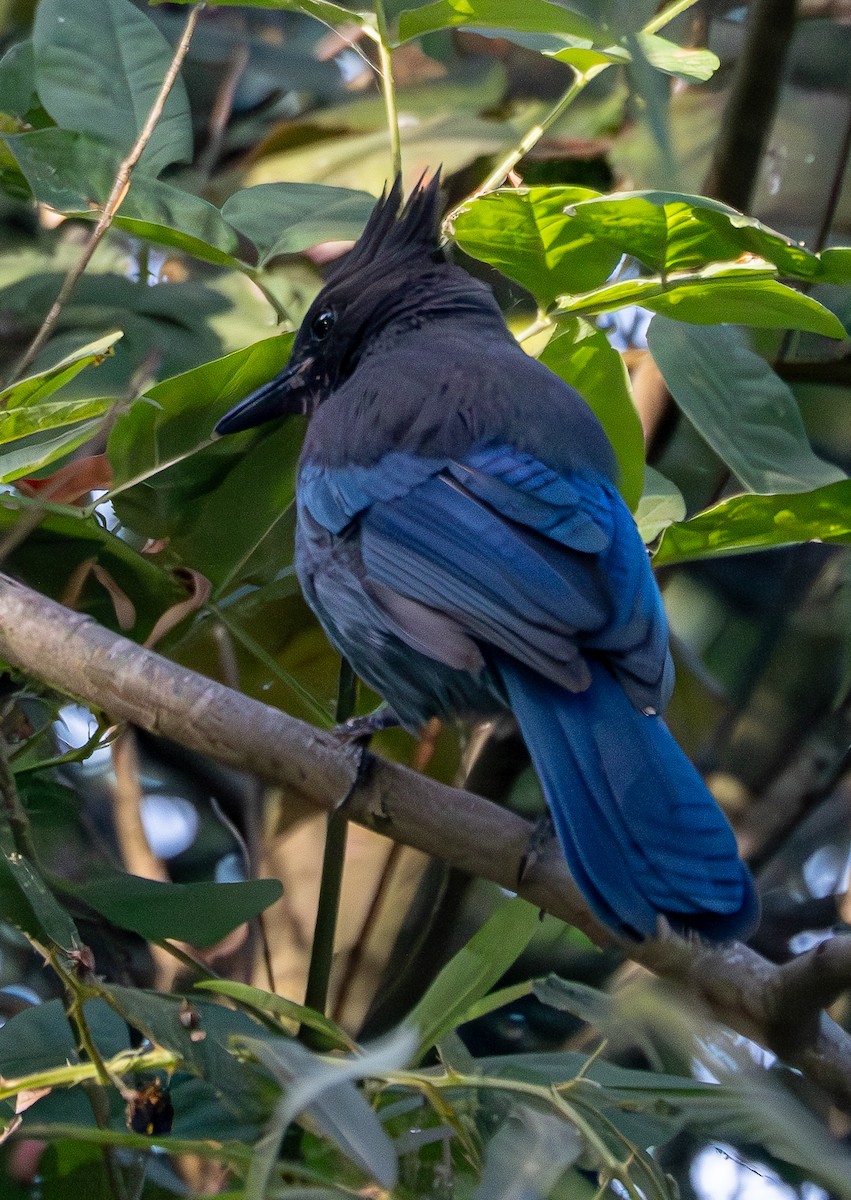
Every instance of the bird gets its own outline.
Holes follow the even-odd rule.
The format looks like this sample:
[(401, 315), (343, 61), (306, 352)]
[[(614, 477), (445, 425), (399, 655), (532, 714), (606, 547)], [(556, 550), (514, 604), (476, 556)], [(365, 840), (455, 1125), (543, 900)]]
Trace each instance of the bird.
[(755, 888), (724, 813), (662, 719), (674, 683), (667, 620), (646, 547), (618, 490), (615, 452), (594, 413), (580, 394), (524, 351), (507, 326), (490, 288), (451, 260), (442, 244), (440, 173), (420, 181), (405, 201), (399, 177), (374, 206), (360, 238), (332, 272), (302, 320), (286, 368), (219, 419), (215, 434), (232, 434), (296, 412), (309, 417), (297, 472), (295, 569), (304, 595), (334, 647), (384, 700), (401, 725), (416, 733), (430, 719), (487, 719), (511, 709), (528, 749), (570, 872), (593, 913), (619, 937), (635, 941), (672, 929), (718, 942), (748, 935), (759, 916)]

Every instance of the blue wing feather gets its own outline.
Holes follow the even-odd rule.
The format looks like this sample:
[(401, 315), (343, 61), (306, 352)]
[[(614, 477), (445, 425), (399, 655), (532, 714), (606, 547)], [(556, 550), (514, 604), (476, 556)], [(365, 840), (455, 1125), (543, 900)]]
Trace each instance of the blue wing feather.
[[(447, 675), (457, 670), (454, 630), (460, 646), (479, 647), (489, 695), (506, 695), (525, 736), (574, 877), (600, 918), (623, 933), (653, 934), (658, 914), (712, 937), (732, 936), (752, 926), (757, 911), (753, 888), (724, 815), (660, 719), (641, 710), (663, 711), (673, 684), (665, 614), (644, 547), (631, 517), (609, 479), (596, 473), (561, 475), (532, 456), (502, 444), (477, 447), (460, 461), (393, 452), (374, 465), (326, 469), (307, 463), (300, 480), (299, 501), (321, 525), (355, 544), (363, 573), (362, 587), (374, 604), (383, 602), (394, 631)], [(367, 678), (387, 678), (371, 659), (363, 672)], [(402, 655), (394, 660), (394, 675), (405, 669)], [(382, 689), (393, 704), (393, 681)], [(359, 646), (350, 649), (357, 669)]]

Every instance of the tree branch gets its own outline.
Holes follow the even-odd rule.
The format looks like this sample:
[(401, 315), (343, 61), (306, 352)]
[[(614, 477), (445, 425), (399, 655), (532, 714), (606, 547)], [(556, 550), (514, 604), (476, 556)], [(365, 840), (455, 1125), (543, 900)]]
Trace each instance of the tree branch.
[[(347, 797), (346, 815), (352, 820), (518, 893), (534, 904), (583, 930), (598, 946), (612, 945), (612, 936), (588, 911), (555, 846), (522, 872), (532, 827), (525, 819), (471, 793), (449, 787), (397, 765), (376, 758), (363, 779), (358, 778), (359, 754), (324, 732), (161, 657), (46, 598), (5, 575), (0, 575), (0, 657), (13, 667), (112, 715), (281, 787), (293, 798), (331, 812)], [(660, 939), (622, 947), (631, 958), (663, 977), (686, 987), (721, 1020), (783, 1056), (827, 1092), (836, 1104), (851, 1112), (851, 1037), (820, 1011), (808, 1024), (806, 1040), (792, 1042), (783, 1031), (782, 1012), (803, 993), (819, 1005), (837, 994), (846, 978), (851, 986), (851, 966), (844, 948), (800, 957), (793, 966), (777, 967), (739, 943), (717, 948), (668, 934)], [(829, 957), (831, 969), (830, 987), (810, 990)]]

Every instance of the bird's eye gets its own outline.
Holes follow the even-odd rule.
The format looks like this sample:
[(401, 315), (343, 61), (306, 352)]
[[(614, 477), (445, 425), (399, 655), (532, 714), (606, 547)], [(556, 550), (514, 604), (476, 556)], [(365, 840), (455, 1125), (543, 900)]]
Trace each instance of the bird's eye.
[(314, 319), (311, 325), (311, 333), (316, 340), (323, 340), (330, 332), (336, 320), (336, 315), (333, 310), (329, 309), (320, 312)]

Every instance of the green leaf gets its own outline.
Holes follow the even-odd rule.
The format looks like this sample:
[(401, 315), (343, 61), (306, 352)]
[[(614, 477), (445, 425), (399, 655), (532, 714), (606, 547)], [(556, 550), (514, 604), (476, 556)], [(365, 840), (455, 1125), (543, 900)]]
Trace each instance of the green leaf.
[[(6, 145), (18, 164), (35, 198), (59, 212), (95, 220), (99, 214), (98, 207), (107, 200), (119, 164), (117, 151), (82, 134), (62, 129), (52, 128), (29, 133), (2, 136)], [(116, 226), (138, 237), (169, 246), (216, 265), (240, 268), (244, 265), (238, 257), (239, 243), (236, 232), (224, 219), (216, 207), (199, 197), (156, 179), (143, 171), (135, 171), (130, 189), (114, 222)]]
[[(15, 434), (19, 441), (15, 448), (0, 453), (0, 483), (8, 483), (33, 474), (65, 456), (91, 439), (102, 426), (102, 419), (98, 417), (62, 429), (57, 433), (51, 432), (49, 427), (43, 432), (33, 433), (24, 438), (19, 434)], [(91, 411), (102, 411), (110, 405), (111, 401), (96, 400), (83, 403), (93, 406)]]
[(410, 1014), (409, 1021), (419, 1030), (420, 1040), (414, 1059), (418, 1061), (429, 1048), (455, 1027), (465, 1012), (486, 994), (525, 950), (539, 926), (538, 909), (516, 896), (499, 905), (485, 923), (441, 971)]
[(20, 922), (20, 927), (49, 947), (57, 947), (67, 953), (82, 949), (82, 942), (73, 922), (57, 899), (52, 894), (33, 863), (18, 852), (7, 828), (0, 830), (0, 854), (7, 879), (18, 888), (25, 909), (13, 902), (9, 917)]
[(182, 884), (161, 882), (121, 873), (67, 886), (73, 893), (114, 924), (130, 930), (151, 941), (173, 938), (203, 948), (214, 945), (243, 923), (250, 921), (281, 897), (282, 887), (278, 880), (260, 879), (236, 883), (205, 881)]
[(822, 251), (820, 257), (822, 270), (820, 278), (825, 282), (841, 285), (848, 285), (851, 281), (851, 247), (832, 247)]
[(657, 315), (648, 329), (648, 346), (679, 408), (749, 491), (766, 493), (806, 491), (846, 478), (842, 471), (816, 456), (810, 446), (798, 406), (791, 391), (766, 362), (749, 347), (741, 331), (732, 326), (718, 326), (710, 329), (667, 320)]
[(684, 520), (686, 513), (686, 506), (682, 494), (675, 484), (653, 468), (645, 467), (643, 493), (634, 514), (639, 531), (645, 543), (652, 542), (663, 529), (675, 522)]
[(100, 363), (107, 354), (111, 352), (111, 347), (123, 336), (119, 330), (105, 336), (74, 351), (46, 369), (20, 380), (0, 391), (0, 410), (38, 405), (87, 366)]
[(14, 115), (24, 120), (38, 107), (39, 101), (35, 90), (33, 44), (31, 39), (26, 39), (11, 46), (0, 60), (0, 112)]
[(682, 47), (658, 35), (640, 32), (635, 35), (639, 46), (650, 64), (658, 70), (687, 81), (708, 81), (720, 66), (720, 59), (710, 50), (688, 47)]
[[(186, 591), (172, 575), (133, 548), (129, 543), (104, 529), (94, 517), (85, 519), (48, 513), (10, 556), (9, 567), (13, 573), (31, 586), (57, 600), (62, 600), (70, 574), (86, 562), (93, 560), (106, 570), (135, 606), (136, 622), (131, 631), (122, 631), (140, 641), (144, 640), (161, 614), (173, 604), (186, 598)], [(109, 628), (116, 629), (118, 625), (114, 605), (106, 589), (93, 577), (84, 585), (78, 604), (81, 609)], [(0, 537), (14, 530), (21, 517), (21, 511), (0, 505)]]
[(578, 229), (565, 213), (571, 206), (600, 194), (588, 188), (570, 186), (504, 190), (488, 194), (467, 204), (453, 218), (450, 231), (465, 252), (491, 264), (524, 286), (542, 303), (550, 303), (560, 294), (587, 291), (602, 284), (616, 267), (622, 252), (594, 240), (592, 233), (585, 229)]
[[(203, 444), (219, 418), (254, 389), (275, 376), (285, 365), (293, 339), (293, 335), (276, 335), (158, 383), (116, 421), (109, 439), (108, 450), (116, 485), (122, 485), (151, 474)], [(222, 439), (205, 449), (208, 458), (232, 459), (243, 454), (248, 438)]]
[(581, 394), (598, 417), (615, 450), (621, 474), (620, 487), (626, 503), (633, 510), (641, 497), (644, 475), (644, 441), (641, 423), (633, 402), (630, 380), (621, 355), (611, 346), (605, 334), (586, 322), (578, 319), (559, 323), (555, 334), (539, 357), (541, 361)]
[[(360, 134), (345, 132), (329, 137), (323, 128), (321, 140), (293, 144), (287, 151), (269, 154), (250, 163), (243, 179), (244, 184), (262, 184), (279, 181), (283, 177), (295, 182), (323, 183), (355, 189), (365, 189), (377, 196), (387, 182), (390, 171), (387, 154), (387, 130), (383, 128)], [(503, 153), (523, 135), (523, 125), (518, 118), (483, 119), (466, 111), (403, 124), (400, 130), (405, 167), (403, 173), (406, 190), (412, 188), (422, 172), (422, 163), (441, 163), (447, 177), (480, 157)]]
[[(99, 363), (122, 334), (118, 332), (108, 335), (75, 351), (47, 369), (25, 378), (0, 391), (0, 444), (99, 415), (109, 408), (111, 401), (107, 399), (67, 399), (48, 403), (46, 399), (72, 379), (87, 366)], [(0, 472), (7, 473), (15, 469), (0, 455)]]
[[(485, 1145), (485, 1157), (481, 1180), (470, 1200), (516, 1200), (520, 1197), (550, 1197), (559, 1195), (554, 1190), (566, 1171), (582, 1154), (584, 1147), (578, 1129), (563, 1117), (517, 1101), (512, 1105), (507, 1119)], [(576, 1200), (576, 1193), (571, 1190), (571, 1200)]]
[(306, 1110), (325, 1136), (333, 1140), (347, 1156), (386, 1188), (394, 1189), (398, 1174), (398, 1162), (395, 1148), (374, 1110), (354, 1085), (355, 1081), (395, 1070), (407, 1062), (416, 1040), (413, 1029), (401, 1027), (379, 1041), (344, 1059), (319, 1057), (294, 1042), (278, 1039), (271, 1043), (247, 1038), (243, 1044), (270, 1072), (284, 1090), (267, 1130), (255, 1147), (246, 1183), (246, 1200), (264, 1200), (285, 1131), (298, 1114)]
[(198, 981), (194, 986), (198, 989), (227, 997), (246, 1009), (307, 1026), (327, 1038), (330, 1047), (351, 1052), (356, 1049), (355, 1044), (337, 1024), (314, 1010), (278, 995), (247, 984), (229, 980), (214, 979)]
[[(148, 16), (127, 0), (41, 0), (37, 8), (33, 34), (37, 90), (44, 107), (59, 126), (108, 140), (124, 156), (130, 151), (152, 108), (173, 57), (172, 48)], [(155, 176), (171, 163), (192, 158), (192, 130), (188, 101), (182, 81), (177, 79), (169, 94), (162, 114), (140, 159), (140, 166)]]
[(432, 3), (405, 10), (399, 15), (399, 43), (437, 30), (467, 25), (476, 27), (504, 29), (509, 38), (514, 31), (529, 33), (554, 34), (585, 41), (590, 49), (593, 44), (605, 45), (612, 40), (611, 36), (577, 13), (547, 0), (525, 0), (521, 6), (513, 0), (436, 0)]
[(336, 240), (354, 240), (359, 236), (375, 202), (374, 197), (364, 192), (316, 184), (270, 183), (243, 189), (230, 197), (222, 207), (222, 216), (257, 247), (261, 267), (279, 255), (297, 253), (322, 242)]
[[(286, 530), (286, 505), (293, 483), (284, 470), (277, 477), (267, 457), (276, 444), (286, 450), (287, 461), (294, 461), (297, 420), (272, 431), (266, 430), (210, 441), (215, 421), (247, 394), (279, 373), (288, 355), (293, 335), (281, 335), (262, 341), (160, 383), (116, 420), (106, 448), (113, 468), (116, 491), (114, 502), (119, 517), (132, 529), (148, 537), (169, 537), (186, 564), (212, 576), (217, 584), (225, 584), (268, 535)], [(235, 469), (238, 479), (250, 480), (250, 461), (256, 452), (270, 480), (274, 479), (273, 494), (262, 499), (249, 515), (243, 500), (251, 485), (243, 482), (241, 493), (225, 479)], [(208, 518), (225, 520), (234, 538), (233, 543), (208, 522)], [(218, 492), (225, 486), (224, 499)]]
[(590, 236), (637, 258), (652, 270), (668, 273), (749, 258), (760, 258), (774, 265), (785, 275), (807, 280), (815, 278), (821, 269), (819, 258), (791, 239), (726, 205), (705, 197), (666, 191), (648, 191), (593, 197), (579, 203), (570, 211), (570, 222)]
[(834, 314), (813, 299), (781, 284), (761, 271), (725, 263), (697, 274), (680, 274), (664, 280), (659, 278), (625, 280), (583, 295), (563, 298), (554, 314), (591, 316), (633, 305), (639, 305), (677, 320), (702, 325), (734, 323), (763, 328), (798, 329), (836, 338), (845, 338), (844, 328)]
[(192, 514), (191, 523), (184, 526), (177, 548), (213, 583), (216, 594), (220, 594), (240, 579), (246, 566), (256, 573), (261, 555), (271, 576), (291, 557), (294, 523), (295, 476), (304, 430), (304, 421), (286, 420), (278, 428), (264, 431), (256, 444), (236, 458), (232, 468), (209, 495), (199, 498)]
[[(764, 260), (786, 275), (808, 280), (818, 277), (823, 268), (819, 258), (781, 234), (714, 200), (672, 192), (650, 192), (605, 196), (584, 188), (558, 186), (502, 190), (473, 200), (453, 218), (453, 233), (465, 252), (489, 262), (528, 288), (541, 302), (549, 303), (559, 295), (583, 293), (604, 283), (624, 253), (632, 256), (663, 276), (725, 263), (728, 272)], [(633, 280), (620, 287), (648, 283)]]
[[(90, 400), (71, 400), (41, 403), (33, 406), (11, 407), (0, 413), (0, 444), (68, 425), (100, 415), (112, 405), (112, 399), (94, 398)], [(0, 472), (8, 471), (8, 466), (0, 454)]]
[(851, 481), (846, 480), (806, 492), (772, 495), (744, 495), (732, 497), (686, 521), (671, 524), (664, 532), (654, 556), (654, 565), (663, 566), (726, 554), (741, 553), (813, 540), (842, 543), (851, 541)]

